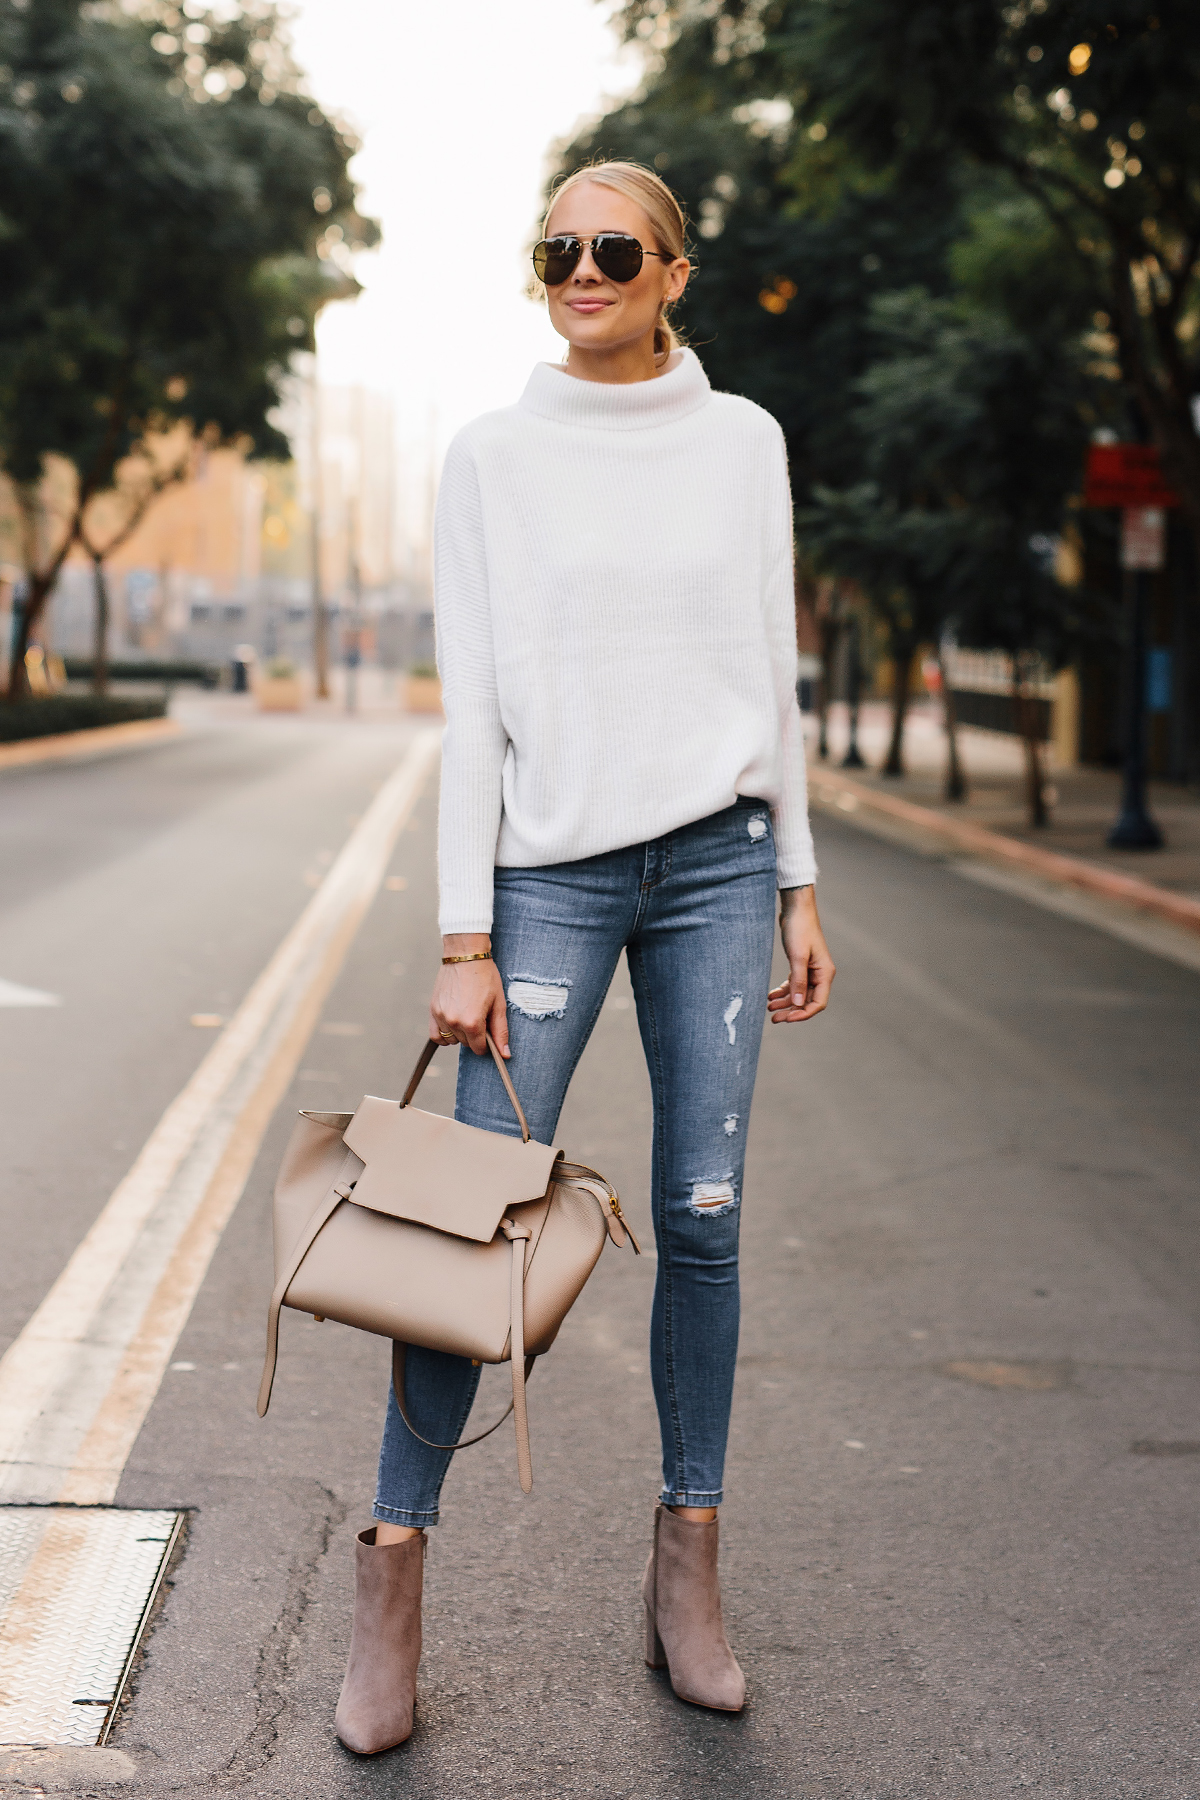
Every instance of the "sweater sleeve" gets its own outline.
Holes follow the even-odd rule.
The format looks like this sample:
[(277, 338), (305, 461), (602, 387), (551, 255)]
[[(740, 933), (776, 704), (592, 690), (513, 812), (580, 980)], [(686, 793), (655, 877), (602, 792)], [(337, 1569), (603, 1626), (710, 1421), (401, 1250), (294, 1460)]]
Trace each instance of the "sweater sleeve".
[(439, 925), (442, 934), (488, 932), (492, 922), (494, 865), (502, 810), (502, 775), (508, 742), (498, 702), (486, 554), (477, 472), (470, 452), (458, 439), (450, 446), (440, 483), (434, 523), (434, 585), (437, 658), (447, 722), (443, 740), (438, 843), (440, 904)]
[(766, 504), (763, 609), (779, 713), (782, 770), (780, 799), (773, 813), (780, 890), (815, 882), (817, 870), (808, 813), (805, 749), (797, 695), (797, 661), (793, 513), (783, 433), (777, 432), (769, 454), (769, 469), (763, 492)]

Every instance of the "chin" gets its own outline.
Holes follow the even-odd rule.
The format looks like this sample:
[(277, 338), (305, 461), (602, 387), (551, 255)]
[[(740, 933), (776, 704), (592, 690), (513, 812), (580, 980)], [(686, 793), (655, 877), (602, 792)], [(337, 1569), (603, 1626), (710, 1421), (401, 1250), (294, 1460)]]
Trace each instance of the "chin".
[(560, 328), (560, 333), (572, 345), (582, 350), (601, 351), (620, 348), (631, 341), (627, 322), (618, 325), (617, 321), (606, 315), (583, 319), (573, 315), (565, 322), (566, 329)]

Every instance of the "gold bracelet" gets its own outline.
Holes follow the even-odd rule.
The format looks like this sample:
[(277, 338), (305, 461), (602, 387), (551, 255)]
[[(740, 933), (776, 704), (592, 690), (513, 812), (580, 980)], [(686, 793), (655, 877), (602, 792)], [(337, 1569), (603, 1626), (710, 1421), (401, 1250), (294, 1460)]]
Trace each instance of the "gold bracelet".
[(473, 962), (492, 959), (492, 954), (489, 950), (463, 955), (443, 956), (442, 961), (443, 965)]

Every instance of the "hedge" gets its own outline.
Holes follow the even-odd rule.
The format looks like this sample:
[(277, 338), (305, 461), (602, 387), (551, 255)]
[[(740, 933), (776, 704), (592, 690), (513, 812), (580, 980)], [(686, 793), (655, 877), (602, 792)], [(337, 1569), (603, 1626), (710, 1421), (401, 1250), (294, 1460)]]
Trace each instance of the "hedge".
[(11, 742), (130, 722), (165, 717), (167, 710), (166, 700), (134, 700), (105, 696), (61, 694), (7, 703), (0, 700), (0, 742)]
[[(214, 688), (219, 685), (222, 673), (221, 665), (195, 660), (157, 660), (115, 661), (109, 664), (109, 679), (116, 681), (138, 681), (197, 684), (206, 688)], [(90, 680), (93, 672), (93, 659), (81, 657), (65, 657), (64, 662), (66, 676), (72, 680)]]

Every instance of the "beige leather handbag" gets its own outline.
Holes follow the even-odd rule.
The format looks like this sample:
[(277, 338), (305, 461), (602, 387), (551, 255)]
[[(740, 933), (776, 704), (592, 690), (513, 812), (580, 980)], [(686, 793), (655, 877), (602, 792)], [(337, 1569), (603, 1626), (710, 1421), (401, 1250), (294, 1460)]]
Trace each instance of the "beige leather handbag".
[(520, 1140), (413, 1108), (410, 1103), (439, 1045), (428, 1040), (401, 1102), (367, 1096), (354, 1113), (302, 1111), (278, 1173), (274, 1206), (275, 1284), (269, 1307), (266, 1357), (258, 1401), (259, 1416), (267, 1412), (276, 1366), (280, 1307), (285, 1305), (392, 1339), (393, 1385), (398, 1406), (413, 1435), (405, 1399), (405, 1349), (410, 1343), (494, 1364), (512, 1360), (513, 1402), (489, 1430), (450, 1449), (481, 1441), (514, 1413), (520, 1486), (528, 1494), (533, 1484), (524, 1386), (536, 1357), (547, 1351), (601, 1254), (606, 1236), (641, 1253), (612, 1186), (595, 1170), (565, 1161), (562, 1151), (534, 1142), (503, 1059), (489, 1035), (488, 1044), (521, 1128)]

